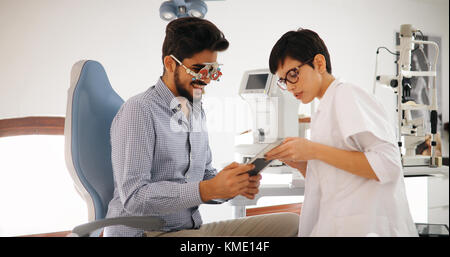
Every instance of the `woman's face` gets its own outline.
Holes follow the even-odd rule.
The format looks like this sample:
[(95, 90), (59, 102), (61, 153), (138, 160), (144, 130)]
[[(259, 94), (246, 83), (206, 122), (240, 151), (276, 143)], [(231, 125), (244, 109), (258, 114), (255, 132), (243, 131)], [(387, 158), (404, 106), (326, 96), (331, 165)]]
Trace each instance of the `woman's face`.
[[(288, 72), (291, 72), (291, 74), (295, 74), (295, 70), (297, 69), (298, 76), (297, 80), (294, 84), (286, 80), (287, 90), (290, 92), (299, 100), (304, 104), (310, 103), (315, 97), (320, 97), (322, 77), (316, 68), (312, 68), (309, 64), (302, 65), (303, 63), (299, 61), (288, 56), (284, 61), (284, 62), (281, 66), (281, 63), (276, 73), (279, 78), (284, 79), (286, 78)], [(314, 64), (315, 60), (310, 61)], [(318, 67), (315, 64), (314, 67)], [(301, 64), (302, 66), (298, 68)], [(290, 78), (293, 76), (289, 76)]]

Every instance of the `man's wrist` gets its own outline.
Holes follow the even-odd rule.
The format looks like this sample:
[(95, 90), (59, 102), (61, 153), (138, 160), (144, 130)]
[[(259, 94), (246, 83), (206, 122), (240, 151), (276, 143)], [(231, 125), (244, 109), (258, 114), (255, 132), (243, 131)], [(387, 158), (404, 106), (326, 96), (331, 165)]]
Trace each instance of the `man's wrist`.
[(214, 198), (211, 191), (211, 180), (204, 180), (206, 181), (201, 181), (199, 184), (199, 190), (201, 199), (203, 202), (207, 202), (213, 199), (215, 199)]

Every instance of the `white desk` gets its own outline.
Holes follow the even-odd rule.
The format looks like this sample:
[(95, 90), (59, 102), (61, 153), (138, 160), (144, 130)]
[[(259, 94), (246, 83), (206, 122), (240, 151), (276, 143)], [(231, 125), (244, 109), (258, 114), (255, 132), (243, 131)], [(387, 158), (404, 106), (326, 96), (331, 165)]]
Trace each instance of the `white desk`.
[[(256, 198), (252, 200), (246, 198), (242, 196), (238, 196), (229, 201), (229, 202), (233, 208), (233, 217), (236, 218), (246, 217), (246, 206), (251, 205), (256, 205), (259, 200), (263, 197), (268, 196), (300, 196), (304, 195), (304, 179), (298, 176), (293, 176), (293, 181), (289, 184), (262, 184), (259, 189), (259, 193), (254, 197)], [(287, 166), (282, 166), (280, 167), (268, 167), (263, 171), (262, 175), (269, 173), (270, 174), (299, 174), (299, 172)]]
[(269, 184), (267, 185), (261, 185), (259, 189), (259, 193), (255, 197), (255, 199), (251, 200), (246, 198), (242, 196), (238, 196), (228, 202), (234, 207), (234, 213), (233, 217), (235, 218), (246, 217), (246, 205), (256, 205), (258, 201), (261, 197), (268, 196), (290, 196), (295, 195), (302, 196), (304, 193), (304, 187), (293, 187), (288, 184)]
[[(433, 168), (427, 167), (404, 167), (404, 175), (406, 179), (409, 177), (423, 177), (424, 179), (422, 185), (421, 192), (426, 195), (419, 197), (419, 202), (414, 202), (420, 209), (421, 213), (425, 212), (426, 218), (426, 223), (437, 224), (448, 224), (449, 216), (449, 167), (447, 166)], [(424, 202), (419, 206), (421, 197)], [(413, 203), (410, 202), (410, 208)]]
[[(231, 200), (229, 202), (233, 208), (233, 217), (237, 218), (246, 217), (246, 206), (251, 205), (256, 205), (258, 201), (263, 197), (268, 196), (300, 196), (304, 195), (304, 180), (298, 179), (298, 177), (290, 184), (264, 184), (260, 186), (258, 193), (253, 200), (248, 199), (242, 196), (238, 196)], [(449, 176), (449, 166), (443, 166), (435, 168), (425, 167), (404, 167), (404, 177), (413, 176)], [(276, 168), (276, 167), (267, 168), (262, 174), (267, 173), (286, 174), (290, 172), (288, 167), (285, 166)]]
[(405, 177), (410, 176), (429, 176), (438, 175), (449, 176), (449, 166), (443, 166), (434, 168), (423, 166), (424, 167), (419, 166), (417, 167), (404, 167), (403, 172), (404, 170), (404, 175)]

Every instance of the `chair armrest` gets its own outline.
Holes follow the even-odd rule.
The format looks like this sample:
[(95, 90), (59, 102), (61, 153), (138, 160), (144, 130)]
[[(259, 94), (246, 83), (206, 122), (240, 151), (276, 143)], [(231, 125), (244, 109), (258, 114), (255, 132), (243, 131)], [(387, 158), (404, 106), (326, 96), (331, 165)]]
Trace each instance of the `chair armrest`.
[[(101, 228), (116, 225), (123, 225), (131, 227), (148, 231), (153, 230), (157, 230), (162, 228), (164, 224), (163, 220), (157, 217), (151, 216), (127, 216), (123, 217), (118, 217), (105, 219), (94, 221), (79, 225), (73, 229), (71, 234), (67, 236), (74, 237), (87, 237), (93, 232)], [(221, 204), (226, 202), (231, 199), (213, 199), (205, 203), (208, 204)]]
[(128, 226), (133, 228), (142, 229), (147, 231), (160, 229), (164, 226), (164, 221), (160, 218), (152, 216), (127, 216), (125, 217), (118, 217), (99, 220), (94, 221), (83, 224), (78, 226), (73, 229), (71, 234), (67, 235), (70, 237), (85, 237), (89, 236), (92, 232), (101, 228), (116, 225), (123, 225)]

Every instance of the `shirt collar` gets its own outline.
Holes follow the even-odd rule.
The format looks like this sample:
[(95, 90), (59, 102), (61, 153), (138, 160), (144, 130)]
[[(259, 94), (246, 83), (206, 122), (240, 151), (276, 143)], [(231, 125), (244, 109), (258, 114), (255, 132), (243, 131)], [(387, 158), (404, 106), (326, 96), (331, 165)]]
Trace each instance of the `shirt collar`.
[(327, 105), (327, 104), (331, 102), (333, 94), (333, 90), (334, 91), (336, 87), (340, 82), (339, 78), (336, 78), (328, 87), (319, 103), (317, 110), (318, 111), (319, 111)]
[(166, 102), (168, 106), (174, 105), (174, 102), (171, 101), (176, 101), (175, 107), (176, 106), (179, 104), (180, 104), (173, 94), (165, 84), (162, 80), (163, 79), (159, 78), (155, 86), (155, 89), (162, 99)]
[[(180, 111), (181, 109), (181, 104), (180, 102), (169, 89), (160, 77), (157, 82), (155, 86), (155, 89), (160, 96), (172, 110), (174, 112)], [(197, 114), (201, 112), (202, 106), (202, 101), (196, 102), (193, 103), (195, 104), (191, 104), (188, 100), (187, 102), (187, 106), (191, 111), (193, 108), (194, 114)]]

